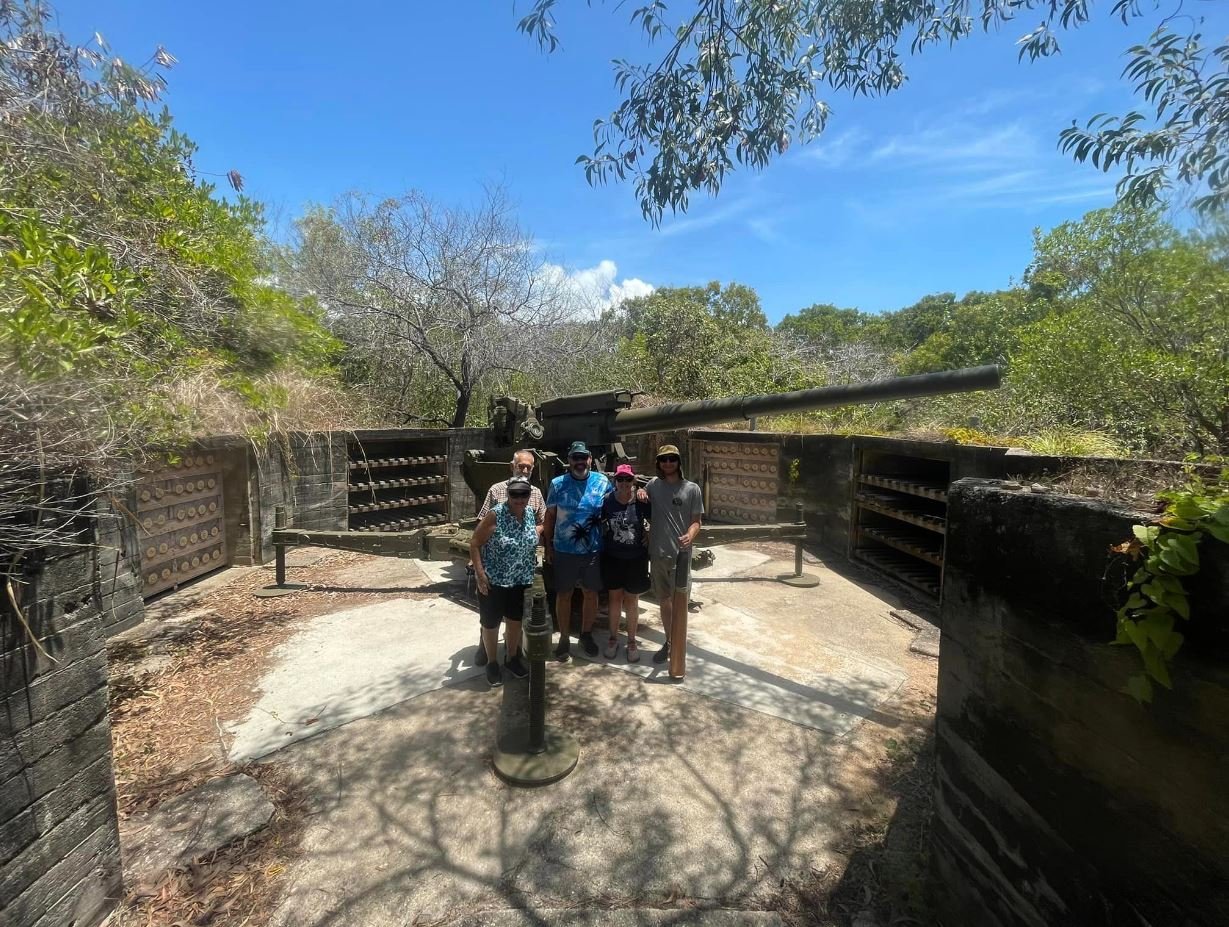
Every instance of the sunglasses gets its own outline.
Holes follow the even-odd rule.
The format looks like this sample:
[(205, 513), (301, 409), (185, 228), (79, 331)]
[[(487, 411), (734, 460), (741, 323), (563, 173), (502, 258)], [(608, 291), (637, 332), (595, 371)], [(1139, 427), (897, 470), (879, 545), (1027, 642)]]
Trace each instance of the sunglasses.
[(584, 461), (589, 459), (589, 455), (583, 454), (572, 454), (569, 459), (572, 461)]
[(616, 482), (633, 482), (635, 477), (626, 476), (617, 476), (615, 479)]
[(659, 462), (665, 462), (680, 463), (680, 457), (673, 455), (669, 455), (657, 458)]

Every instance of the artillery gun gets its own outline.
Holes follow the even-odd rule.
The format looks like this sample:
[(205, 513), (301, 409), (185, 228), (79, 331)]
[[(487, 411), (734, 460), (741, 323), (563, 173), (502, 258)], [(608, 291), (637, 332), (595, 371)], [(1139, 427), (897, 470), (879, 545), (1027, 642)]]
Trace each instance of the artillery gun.
[(632, 459), (626, 452), (622, 440), (635, 436), (690, 427), (749, 420), (760, 416), (997, 388), (1001, 381), (1000, 367), (991, 365), (842, 386), (821, 387), (789, 392), (664, 404), (640, 409), (631, 409), (636, 392), (622, 389), (556, 398), (534, 406), (511, 397), (492, 398), (490, 410), (491, 441), (496, 451), (467, 450), (461, 466), (465, 481), (478, 501), (484, 498), (490, 486), (508, 478), (512, 454), (519, 449), (532, 448), (536, 461), (533, 479), (545, 496), (551, 479), (567, 471), (566, 450), (573, 441), (583, 441), (593, 451), (595, 469), (613, 470), (615, 465)]
[[(536, 462), (533, 479), (546, 496), (551, 479), (567, 471), (566, 450), (573, 441), (584, 441), (594, 455), (596, 469), (611, 471), (617, 463), (632, 460), (623, 445), (624, 438), (703, 425), (750, 420), (758, 416), (999, 388), (1001, 368), (991, 365), (842, 386), (820, 387), (790, 392), (664, 404), (640, 409), (631, 408), (636, 392), (622, 389), (556, 398), (534, 406), (511, 397), (494, 398), (490, 408), (491, 444), (496, 450), (467, 449), (461, 465), (464, 479), (477, 500), (482, 500), (493, 483), (508, 479), (513, 452), (531, 448)], [(278, 595), (293, 588), (285, 582), (285, 549), (290, 546), (311, 545), (417, 559), (467, 558), (474, 518), (460, 519), (456, 524), (377, 534), (349, 531), (303, 531), (286, 525), (283, 511), (272, 535), (277, 557), (277, 584), (257, 594)], [(799, 510), (795, 522), (777, 525), (705, 526), (695, 544), (701, 558), (704, 547), (744, 540), (772, 538), (796, 543), (795, 578), (801, 576), (801, 544), (806, 532)]]

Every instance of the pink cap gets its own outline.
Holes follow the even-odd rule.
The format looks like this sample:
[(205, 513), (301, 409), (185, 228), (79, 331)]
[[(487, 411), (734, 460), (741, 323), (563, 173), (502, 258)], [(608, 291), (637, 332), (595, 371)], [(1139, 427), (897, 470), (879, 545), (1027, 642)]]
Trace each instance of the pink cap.
[(628, 464), (620, 464), (616, 467), (615, 474), (617, 476), (624, 475), (631, 476), (635, 475), (632, 467)]

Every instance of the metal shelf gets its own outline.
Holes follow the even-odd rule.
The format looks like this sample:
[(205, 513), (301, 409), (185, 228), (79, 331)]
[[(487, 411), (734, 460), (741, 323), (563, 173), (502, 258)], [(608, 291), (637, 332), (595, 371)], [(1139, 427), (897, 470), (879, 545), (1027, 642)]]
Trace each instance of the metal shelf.
[(446, 523), (448, 517), (444, 515), (432, 515), (406, 519), (374, 521), (356, 525), (352, 524), (350, 530), (362, 532), (383, 532), (409, 530), (420, 527)]
[(860, 548), (855, 551), (856, 557), (867, 562), (891, 576), (935, 598), (939, 598), (941, 586), (941, 571), (936, 567), (923, 565), (913, 556), (890, 549)]
[(447, 461), (447, 455), (438, 455), (434, 456), (400, 457), (351, 461), (348, 466), (350, 470), (359, 470), (443, 463)]
[(447, 475), (436, 475), (386, 480), (361, 483), (352, 483), (347, 486), (349, 492), (364, 492), (382, 489), (407, 487), (443, 483), (447, 481)]
[(360, 513), (407, 508), (445, 501), (446, 496), (438, 494), (427, 496), (387, 500), (371, 503), (349, 506), (349, 513)]
[(859, 492), (856, 497), (857, 504), (866, 509), (941, 534), (945, 534), (946, 526), (944, 519), (918, 507), (901, 507), (907, 502), (886, 494)]
[(870, 474), (864, 474), (859, 477), (859, 481), (863, 484), (896, 491), (946, 503), (947, 499), (947, 485), (939, 482), (913, 480)]
[(923, 560), (937, 567), (943, 567), (943, 543), (933, 540), (933, 535), (924, 536), (911, 530), (893, 530), (867, 526), (863, 526), (861, 530), (863, 535), (895, 549)]

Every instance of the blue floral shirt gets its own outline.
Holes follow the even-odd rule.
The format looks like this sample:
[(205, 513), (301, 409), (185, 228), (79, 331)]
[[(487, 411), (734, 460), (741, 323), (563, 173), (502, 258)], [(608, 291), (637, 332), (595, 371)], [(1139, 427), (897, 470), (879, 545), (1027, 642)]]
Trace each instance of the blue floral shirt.
[(611, 482), (605, 474), (590, 470), (587, 480), (581, 481), (566, 473), (552, 480), (546, 504), (548, 509), (553, 507), (557, 509), (554, 533), (554, 549), (558, 552), (572, 554), (589, 554), (599, 552), (602, 546), (600, 518), (603, 500), (611, 488)]
[(527, 508), (523, 518), (519, 519), (510, 512), (506, 503), (500, 503), (492, 509), (496, 522), (493, 533), (481, 550), (482, 563), (491, 585), (503, 587), (525, 586), (532, 585), (536, 563), (536, 548), (538, 540), (536, 521), (531, 511)]

